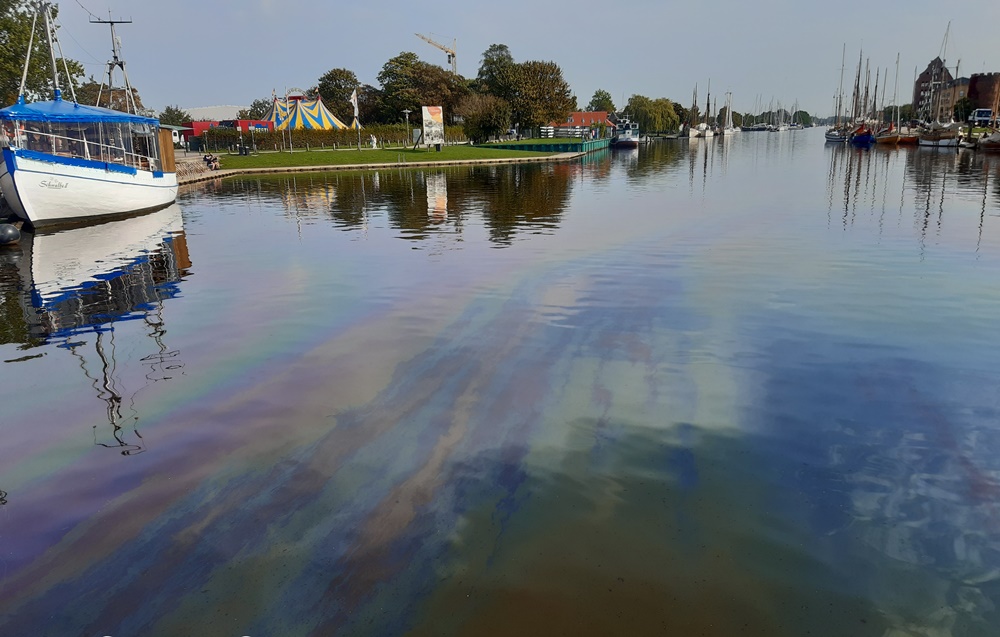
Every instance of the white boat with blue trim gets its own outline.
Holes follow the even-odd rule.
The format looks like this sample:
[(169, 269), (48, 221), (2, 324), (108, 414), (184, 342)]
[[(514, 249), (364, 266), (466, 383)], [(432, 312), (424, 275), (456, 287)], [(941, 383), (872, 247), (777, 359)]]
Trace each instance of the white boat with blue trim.
[(614, 147), (621, 148), (638, 148), (640, 137), (639, 128), (639, 124), (621, 116), (617, 121), (614, 135), (611, 143)]
[[(53, 68), (54, 94), (52, 100), (26, 103), (23, 83), (17, 103), (0, 110), (2, 163), (0, 167), (0, 190), (12, 212), (34, 226), (71, 222), (98, 217), (114, 218), (163, 208), (176, 200), (177, 186), (172, 143), (169, 130), (160, 130), (158, 119), (62, 100), (58, 72)], [(44, 5), (45, 26), (51, 47), (53, 30), (50, 25), (49, 7)]]

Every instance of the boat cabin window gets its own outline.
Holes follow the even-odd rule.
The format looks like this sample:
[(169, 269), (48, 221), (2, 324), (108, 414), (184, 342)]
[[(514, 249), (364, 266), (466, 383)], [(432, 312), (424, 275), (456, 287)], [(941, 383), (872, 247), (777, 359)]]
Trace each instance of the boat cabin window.
[(3, 134), (0, 138), (0, 145), (5, 146), (10, 146), (15, 147), (19, 146), (18, 136), (17, 135), (18, 129), (14, 121), (3, 121)]
[(128, 166), (141, 170), (160, 170), (158, 131), (156, 127), (145, 123), (115, 122), (65, 122), (5, 121), (3, 139), (4, 144), (32, 151), (66, 157)]

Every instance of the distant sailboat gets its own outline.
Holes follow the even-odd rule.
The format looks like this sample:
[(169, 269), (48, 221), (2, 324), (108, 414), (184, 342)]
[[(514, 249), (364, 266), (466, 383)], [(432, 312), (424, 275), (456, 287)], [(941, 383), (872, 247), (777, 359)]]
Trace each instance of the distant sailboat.
[(726, 117), (724, 125), (720, 132), (721, 135), (726, 136), (730, 136), (736, 133), (741, 132), (741, 128), (733, 126), (732, 107), (732, 93), (727, 91), (726, 110)]
[(836, 117), (835, 125), (827, 129), (825, 133), (826, 142), (837, 143), (847, 142), (848, 134), (841, 122), (843, 102), (843, 77), (846, 58), (846, 44), (845, 42), (842, 54), (842, 65), (840, 79), (840, 83), (837, 96)]

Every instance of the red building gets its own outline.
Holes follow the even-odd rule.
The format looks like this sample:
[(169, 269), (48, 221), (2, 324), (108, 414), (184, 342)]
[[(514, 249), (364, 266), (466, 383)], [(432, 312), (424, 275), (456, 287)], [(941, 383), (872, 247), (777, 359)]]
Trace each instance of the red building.
[(609, 128), (613, 128), (614, 124), (608, 120), (608, 112), (605, 111), (583, 112), (574, 112), (570, 114), (565, 122), (552, 122), (550, 126), (565, 127), (588, 127), (603, 124)]
[(182, 135), (185, 140), (189, 140), (192, 137), (201, 137), (205, 132), (214, 128), (229, 129), (237, 129), (241, 130), (245, 133), (249, 133), (252, 127), (257, 132), (267, 132), (273, 129), (273, 123), (267, 120), (224, 120), (220, 121), (198, 121), (188, 122), (182, 125), (190, 130), (182, 131)]

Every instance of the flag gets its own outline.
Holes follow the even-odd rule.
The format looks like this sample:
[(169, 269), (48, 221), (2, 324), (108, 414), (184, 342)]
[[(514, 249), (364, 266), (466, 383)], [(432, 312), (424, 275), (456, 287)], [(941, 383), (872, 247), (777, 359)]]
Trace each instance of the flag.
[(354, 111), (354, 117), (357, 118), (358, 114), (358, 101), (357, 88), (352, 93), (350, 97), (350, 102), (352, 103)]

